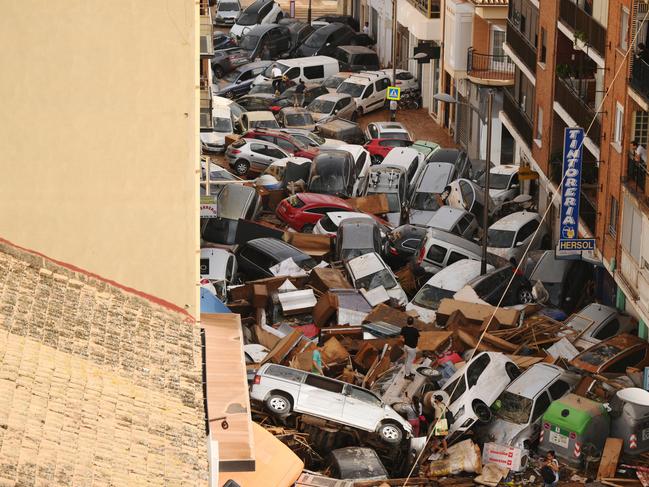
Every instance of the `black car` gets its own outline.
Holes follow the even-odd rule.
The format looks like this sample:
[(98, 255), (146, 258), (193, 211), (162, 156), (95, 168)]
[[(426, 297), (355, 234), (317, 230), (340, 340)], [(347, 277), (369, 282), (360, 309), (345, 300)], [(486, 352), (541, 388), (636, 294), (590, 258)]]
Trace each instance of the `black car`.
[(311, 257), (293, 246), (281, 240), (273, 238), (258, 238), (249, 241), (239, 246), (235, 253), (237, 260), (239, 271), (243, 272), (249, 279), (256, 279), (261, 278), (274, 277), (269, 268), (289, 258), (290, 258), (300, 267), (305, 270), (311, 270), (316, 264), (315, 260)]
[(246, 51), (243, 50), (237, 47), (230, 47), (215, 52), (211, 60), (211, 64), (214, 76), (220, 78), (238, 67), (248, 63), (249, 61)]
[(360, 31), (360, 26), (358, 20), (352, 16), (348, 15), (326, 15), (317, 18), (313, 20), (313, 24), (324, 23), (330, 24), (333, 23), (341, 23), (346, 24), (350, 27), (355, 31)]
[(335, 51), (333, 55), (334, 58), (338, 59), (341, 71), (350, 71), (354, 72), (366, 70), (380, 70), (380, 64), (378, 56), (376, 52), (367, 47), (356, 45), (352, 45), (350, 46), (339, 46)]
[(316, 55), (332, 55), (338, 46), (355, 44), (357, 34), (352, 28), (345, 24), (335, 22), (322, 27), (318, 29), (306, 39), (304, 43), (295, 50), (296, 57), (304, 57)]
[(239, 47), (247, 52), (247, 57), (251, 60), (259, 58), (263, 60), (274, 60), (288, 54), (292, 47), (291, 38), (288, 27), (283, 25), (271, 24), (262, 24), (254, 27), (245, 34), (241, 39), (239, 43)]
[(291, 38), (291, 43), (293, 51), (302, 44), (314, 31), (314, 27), (309, 24), (297, 21), (287, 24)]
[(268, 110), (270, 106), (274, 103), (275, 95), (265, 94), (249, 94), (241, 97), (237, 99), (237, 103), (248, 111), (261, 111)]
[(349, 152), (340, 150), (328, 150), (321, 153), (315, 157), (311, 165), (311, 169), (308, 184), (308, 192), (323, 194), (328, 194), (344, 198), (353, 196), (353, 188), (355, 181), (355, 175), (354, 160), (352, 156)]
[(390, 266), (400, 267), (411, 261), (420, 248), (422, 243), (426, 237), (428, 227), (417, 225), (406, 224), (395, 228), (388, 235), (386, 246), (386, 261)]
[(471, 174), (471, 168), (472, 170), (471, 162), (466, 152), (462, 150), (447, 148), (438, 148), (438, 149), (430, 153), (426, 160), (426, 163), (433, 162), (442, 162), (454, 164), (456, 170), (457, 178), (469, 178)]
[(223, 49), (230, 47), (236, 47), (236, 40), (225, 33), (221, 31), (213, 31), (213, 44), (214, 50), (218, 50)]
[[(276, 99), (270, 108), (273, 113), (278, 113), (283, 108), (294, 106), (294, 94), (297, 85), (295, 85), (286, 89), (279, 98)], [(327, 89), (321, 85), (316, 83), (306, 83), (305, 86), (303, 107), (305, 107), (315, 99), (320, 96), (329, 93)]]
[(472, 287), (480, 299), (494, 306), (511, 306), (521, 304), (528, 304), (534, 301), (532, 293), (532, 285), (528, 279), (521, 273), (515, 273), (515, 267), (508, 265), (494, 270), (476, 278), (469, 282), (468, 286)]

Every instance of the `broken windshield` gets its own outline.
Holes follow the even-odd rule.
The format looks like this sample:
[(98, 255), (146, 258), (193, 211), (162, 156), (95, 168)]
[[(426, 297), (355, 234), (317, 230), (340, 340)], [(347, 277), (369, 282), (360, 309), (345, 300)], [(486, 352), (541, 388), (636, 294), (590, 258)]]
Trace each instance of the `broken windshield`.
[(383, 286), (387, 290), (396, 287), (396, 282), (390, 271), (384, 268), (384, 269), (356, 280), (356, 289), (362, 288), (367, 290), (371, 290), (380, 286)]
[(416, 295), (412, 302), (416, 305), (428, 309), (437, 310), (442, 299), (447, 298), (452, 298), (456, 291), (448, 290), (429, 285), (425, 285)]
[(527, 423), (529, 420), (533, 405), (532, 400), (505, 390), (499, 398), (495, 405), (500, 406), (496, 411), (496, 415), (500, 418), (513, 423), (522, 425)]

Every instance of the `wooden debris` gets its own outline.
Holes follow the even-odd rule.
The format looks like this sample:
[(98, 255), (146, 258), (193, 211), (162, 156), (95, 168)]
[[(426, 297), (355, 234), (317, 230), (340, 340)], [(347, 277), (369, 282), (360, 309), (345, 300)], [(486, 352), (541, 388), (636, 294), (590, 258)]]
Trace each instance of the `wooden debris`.
[(611, 478), (615, 475), (620, 455), (623, 447), (623, 440), (618, 438), (607, 438), (603, 451), (596, 479)]

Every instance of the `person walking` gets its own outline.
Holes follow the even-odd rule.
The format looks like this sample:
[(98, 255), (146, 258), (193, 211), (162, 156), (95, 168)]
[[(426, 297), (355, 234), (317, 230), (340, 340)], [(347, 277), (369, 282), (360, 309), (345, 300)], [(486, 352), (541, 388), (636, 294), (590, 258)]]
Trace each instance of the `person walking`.
[(276, 64), (271, 70), (272, 84), (273, 89), (275, 92), (279, 92), (282, 79), (282, 73), (280, 69)]
[(559, 474), (560, 466), (555, 453), (552, 449), (546, 453), (545, 459), (543, 465), (541, 469), (541, 473), (544, 483), (544, 487), (556, 487), (558, 483), (559, 479)]
[(390, 100), (389, 106), (390, 112), (390, 121), (394, 122), (395, 120), (396, 122), (396, 114), (398, 106), (398, 102), (395, 100)]
[(439, 395), (435, 395), (433, 399), (433, 403), (432, 405), (434, 412), (433, 435), (435, 439), (433, 446), (433, 452), (441, 452), (445, 457), (447, 454), (447, 443), (446, 438), (448, 434), (448, 430), (449, 426), (447, 418), (447, 407), (443, 402), (443, 398)]
[(298, 84), (295, 89), (294, 94), (294, 106), (295, 108), (303, 106), (304, 100), (305, 85), (304, 80), (300, 79)]
[(321, 337), (320, 339), (319, 337), (317, 347), (312, 351), (312, 357), (311, 372), (320, 375), (324, 375), (323, 369), (326, 365), (322, 358), (322, 352), (324, 343)]
[(414, 372), (413, 363), (416, 357), (418, 341), (420, 334), (418, 330), (414, 326), (414, 317), (408, 317), (406, 326), (401, 328), (400, 334), (404, 345), (405, 357), (405, 378), (410, 380), (414, 379)]

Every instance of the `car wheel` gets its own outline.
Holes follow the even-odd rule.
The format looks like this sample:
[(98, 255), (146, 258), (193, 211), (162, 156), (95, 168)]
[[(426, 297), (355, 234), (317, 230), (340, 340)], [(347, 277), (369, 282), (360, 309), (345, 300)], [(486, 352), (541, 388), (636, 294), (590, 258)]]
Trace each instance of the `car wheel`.
[(222, 78), (224, 74), (224, 71), (222, 67), (217, 65), (214, 69), (214, 75), (218, 78)]
[(521, 372), (519, 368), (513, 363), (509, 362), (505, 364), (505, 369), (509, 379), (513, 381), (515, 379), (519, 376), (520, 376)]
[(314, 228), (314, 225), (308, 224), (306, 224), (302, 226), (301, 233), (312, 233)]
[(474, 413), (477, 417), (479, 422), (485, 423), (491, 420), (492, 414), (491, 409), (483, 402), (478, 400), (473, 402), (473, 409)]
[(382, 423), (378, 429), (378, 433), (382, 440), (390, 444), (400, 444), (404, 436), (403, 430), (397, 425), (393, 423)]
[(234, 169), (237, 174), (237, 175), (241, 176), (245, 175), (248, 171), (250, 167), (250, 166), (249, 162), (243, 159), (239, 159), (235, 162), (234, 167)]
[(534, 302), (534, 298), (531, 289), (527, 287), (520, 287), (517, 293), (518, 302), (521, 304), (529, 304)]
[(417, 373), (429, 379), (436, 379), (441, 377), (441, 373), (434, 369), (429, 367), (420, 367), (416, 369)]
[(283, 395), (275, 393), (270, 395), (265, 402), (267, 408), (273, 413), (279, 415), (284, 415), (290, 413), (291, 409), (291, 402), (288, 398)]
[(281, 12), (277, 15), (275, 23), (279, 23), (279, 21), (283, 19), (283, 13)]

